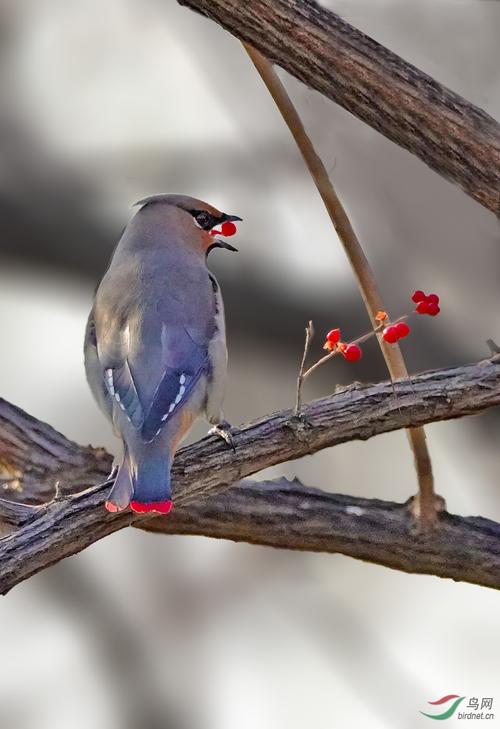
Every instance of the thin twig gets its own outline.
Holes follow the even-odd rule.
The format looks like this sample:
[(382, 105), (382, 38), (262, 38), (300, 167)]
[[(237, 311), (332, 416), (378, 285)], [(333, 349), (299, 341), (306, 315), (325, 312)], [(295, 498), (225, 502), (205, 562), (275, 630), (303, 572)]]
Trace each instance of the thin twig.
[(312, 321), (310, 320), (305, 330), (305, 340), (304, 349), (297, 381), (296, 400), (294, 414), (297, 418), (300, 414), (302, 405), (302, 386), (304, 378), (304, 372), (306, 360), (308, 355), (311, 343), (314, 336), (314, 329)]
[[(303, 380), (307, 379), (315, 370), (328, 361), (341, 353), (339, 349), (335, 347), (329, 354), (322, 357), (314, 364), (303, 373)], [(357, 344), (363, 343), (384, 329), (387, 323), (383, 322), (374, 329), (361, 335), (355, 339), (348, 343)], [(393, 321), (392, 323), (396, 323), (405, 319), (408, 318), (408, 315), (404, 315)]]
[[(348, 258), (355, 276), (373, 327), (377, 326), (376, 315), (378, 311), (385, 310), (375, 277), (365, 254), (344, 208), (333, 187), (324, 164), (316, 152), (297, 111), (270, 62), (250, 45), (242, 43), (274, 100), (300, 151), (313, 179)], [(413, 453), (419, 488), (419, 516), (424, 527), (431, 526), (436, 520), (435, 496), (431, 461), (423, 429), (410, 429), (406, 430)], [(387, 345), (379, 335), (378, 340), (392, 380), (408, 378), (408, 372), (400, 348), (396, 345)]]

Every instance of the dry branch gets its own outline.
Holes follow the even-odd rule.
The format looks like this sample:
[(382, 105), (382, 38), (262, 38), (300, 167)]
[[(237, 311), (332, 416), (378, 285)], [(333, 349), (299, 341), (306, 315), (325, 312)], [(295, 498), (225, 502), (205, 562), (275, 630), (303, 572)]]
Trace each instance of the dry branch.
[(439, 174), (462, 187), (466, 193), (496, 214), (500, 213), (500, 125), (487, 114), (372, 39), (345, 22), (336, 14), (310, 0), (255, 0), (251, 2), (236, 0), (177, 0), (182, 5), (186, 5), (218, 23), (235, 36), (256, 48), (268, 59), (340, 105), (396, 143), (418, 157)]
[(500, 524), (482, 517), (461, 517), (441, 512), (438, 528), (423, 538), (413, 530), (414, 523), (408, 505), (329, 493), (303, 486), (300, 481), (278, 480), (266, 482), (246, 482), (221, 494), (198, 502), (187, 508), (179, 508), (172, 519), (161, 517), (149, 521), (141, 527), (148, 531), (167, 534), (195, 534), (281, 548), (341, 554), (411, 573), (430, 574), (500, 589)]
[[(180, 451), (174, 461), (173, 476), (177, 517), (173, 515), (173, 525), (178, 520), (179, 532), (183, 534), (183, 520), (199, 521), (200, 497), (213, 496), (259, 470), (348, 441), (365, 440), (381, 433), (477, 413), (500, 403), (500, 362), (496, 358), (468, 366), (423, 373), (411, 379), (395, 383), (396, 398), (391, 382), (352, 386), (334, 395), (312, 402), (303, 409), (309, 428), (292, 427), (292, 411), (282, 411), (241, 427), (234, 435), (236, 453), (228, 449), (215, 437), (208, 437)], [(21, 497), (35, 504), (59, 483), (61, 496), (53, 502), (35, 508), (0, 501), (0, 513), (5, 521), (16, 522), (21, 528), (0, 540), (0, 593), (4, 593), (23, 580), (63, 558), (76, 553), (103, 537), (130, 524), (138, 525), (140, 517), (129, 512), (111, 516), (102, 506), (110, 484), (91, 485), (101, 480), (110, 463), (110, 457), (100, 449), (82, 448), (12, 405), (0, 400), (0, 454), (3, 477), (11, 476), (23, 486)], [(331, 549), (410, 571), (432, 571), (437, 558), (433, 556), (442, 537), (418, 538), (419, 553), (429, 545), (427, 570), (420, 557), (394, 549), (394, 558), (390, 561), (390, 545), (384, 558), (375, 544), (370, 552), (370, 534), (359, 530), (358, 515), (347, 510), (342, 519), (351, 519), (350, 528), (365, 543), (361, 551), (346, 547), (332, 534)], [(487, 549), (479, 552), (487, 563), (490, 577), (478, 570), (477, 563), (467, 562), (460, 574), (462, 556), (449, 566), (448, 576), (500, 587), (500, 582), (493, 577), (500, 564), (492, 545), (498, 525), (492, 527), (488, 521), (490, 538)], [(310, 532), (302, 538), (301, 519), (297, 520), (292, 512), (284, 510), (280, 530), (289, 532), (289, 544), (280, 541), (279, 546), (307, 549), (312, 542)], [(224, 520), (224, 513), (231, 513), (231, 501), (226, 502), (221, 493), (219, 502), (214, 501), (217, 516), (212, 512), (206, 524), (200, 519), (196, 534), (210, 533), (215, 519)], [(261, 538), (263, 517), (259, 506), (253, 514), (255, 530), (250, 541), (268, 543)], [(467, 543), (468, 531), (454, 536), (443, 559), (454, 550), (461, 555), (461, 543)], [(239, 524), (228, 524), (228, 537), (235, 538)], [(90, 487), (81, 493), (65, 494), (85, 485)], [(319, 532), (315, 549), (320, 549), (322, 538)], [(356, 506), (359, 500), (341, 496)], [(442, 565), (435, 574), (446, 574)], [(234, 489), (227, 491), (230, 500)]]
[[(357, 283), (374, 331), (378, 329), (377, 313), (386, 308), (372, 268), (346, 211), (330, 179), (324, 163), (317, 153), (297, 111), (271, 63), (252, 47), (243, 44), (246, 50), (278, 108), (301, 153), (336, 231), (340, 242), (348, 259)], [(409, 444), (413, 452), (419, 492), (415, 502), (415, 509), (421, 519), (421, 527), (426, 528), (432, 527), (436, 520), (436, 499), (431, 459), (427, 445), (425, 430), (421, 428), (408, 428), (406, 432)], [(402, 352), (398, 344), (387, 344), (379, 332), (377, 339), (392, 380), (408, 378), (408, 372)], [(308, 346), (306, 333), (306, 356)], [(300, 384), (303, 375), (298, 376)]]

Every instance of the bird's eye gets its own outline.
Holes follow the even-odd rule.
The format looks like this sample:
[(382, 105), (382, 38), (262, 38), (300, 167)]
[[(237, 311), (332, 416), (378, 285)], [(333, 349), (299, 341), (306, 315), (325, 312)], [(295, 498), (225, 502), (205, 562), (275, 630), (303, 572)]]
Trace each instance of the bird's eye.
[(210, 225), (211, 221), (211, 217), (208, 213), (201, 211), (203, 212), (200, 212), (195, 215), (195, 219), (198, 224), (201, 228), (207, 229)]

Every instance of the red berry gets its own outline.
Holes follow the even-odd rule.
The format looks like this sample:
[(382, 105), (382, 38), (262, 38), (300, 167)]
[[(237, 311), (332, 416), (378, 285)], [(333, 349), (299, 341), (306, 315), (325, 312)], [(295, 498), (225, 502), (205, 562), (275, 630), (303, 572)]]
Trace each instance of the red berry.
[(425, 300), (427, 298), (426, 297), (424, 292), (420, 290), (416, 290), (412, 296), (412, 298), (411, 296), (413, 302), (418, 303)]
[(439, 304), (439, 296), (436, 294), (433, 293), (426, 296), (426, 301), (429, 303)]
[(418, 303), (416, 307), (416, 312), (419, 314), (427, 314), (428, 312), (428, 308), (429, 306), (433, 306), (433, 304), (428, 305), (427, 301), (423, 300)]
[(334, 345), (338, 343), (340, 339), (340, 330), (341, 329), (337, 328), (329, 331), (327, 335), (326, 334), (326, 339), (330, 344)]
[(425, 312), (431, 316), (435, 316), (439, 314), (440, 312), (440, 308), (437, 303), (431, 302), (427, 304), (427, 312)]
[(396, 331), (399, 338), (397, 339), (407, 337), (410, 332), (410, 328), (406, 322), (402, 321), (399, 321), (395, 326)]
[(234, 235), (237, 231), (237, 229), (234, 223), (230, 221), (227, 221), (222, 224), (221, 229), (221, 234), (227, 237)]
[(382, 334), (384, 341), (391, 344), (396, 343), (399, 337), (396, 326), (390, 325), (384, 329)]
[(342, 353), (345, 359), (351, 362), (355, 362), (362, 358), (362, 352), (360, 347), (356, 344), (349, 344)]

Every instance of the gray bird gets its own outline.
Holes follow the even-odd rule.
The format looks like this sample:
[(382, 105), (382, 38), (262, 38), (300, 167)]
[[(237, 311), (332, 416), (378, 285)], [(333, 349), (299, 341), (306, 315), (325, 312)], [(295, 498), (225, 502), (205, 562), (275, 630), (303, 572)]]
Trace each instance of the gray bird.
[(149, 197), (139, 202), (140, 209), (127, 226), (116, 248), (107, 271), (97, 289), (87, 325), (85, 340), (85, 365), (88, 382), (96, 401), (112, 424), (115, 433), (123, 442), (123, 455), (106, 507), (111, 512), (121, 511), (129, 505), (133, 511), (168, 513), (172, 507), (170, 470), (175, 451), (197, 417), (204, 415), (215, 432), (231, 442), (222, 409), (227, 363), (223, 302), (217, 281), (206, 265), (208, 253), (214, 248), (237, 249), (213, 235), (218, 224), (230, 236), (236, 229), (228, 221), (242, 220), (238, 216), (224, 214), (206, 203), (183, 195), (163, 194)]

